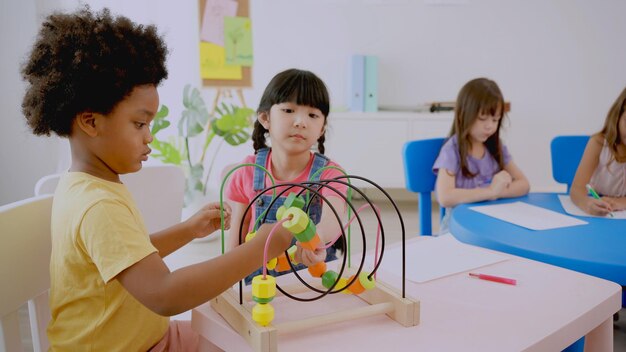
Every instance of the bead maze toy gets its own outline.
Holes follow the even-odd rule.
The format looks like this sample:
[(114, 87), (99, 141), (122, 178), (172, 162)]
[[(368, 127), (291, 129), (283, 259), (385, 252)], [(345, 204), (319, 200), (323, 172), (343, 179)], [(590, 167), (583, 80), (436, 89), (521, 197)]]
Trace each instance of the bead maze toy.
[[(264, 256), (263, 274), (255, 276), (252, 280), (252, 289), (244, 301), (243, 285), (240, 280), (238, 298), (236, 291), (231, 288), (212, 300), (210, 304), (248, 343), (254, 350), (266, 352), (277, 351), (279, 334), (303, 331), (315, 327), (384, 313), (404, 327), (419, 325), (420, 309), (419, 301), (405, 296), (405, 232), (402, 217), (394, 201), (380, 186), (363, 177), (345, 174), (336, 178), (299, 183), (284, 183), (276, 185), (271, 175), (265, 168), (255, 164), (242, 164), (232, 170), (224, 177), (219, 201), (223, 202), (223, 188), (228, 177), (239, 167), (252, 166), (261, 168), (270, 178), (272, 185), (259, 192), (246, 208), (243, 219), (261, 195), (271, 192), (273, 197), (268, 209), (284, 194), (289, 194), (276, 212), (276, 223), (268, 238), (268, 244), (276, 227), (282, 226), (292, 233), (303, 250), (312, 250), (330, 247), (336, 240), (341, 240), (345, 250), (339, 271), (329, 270), (323, 261), (307, 267), (312, 278), (319, 278), (321, 282), (312, 285), (302, 278), (296, 270), (294, 257), (295, 247), (290, 248), (277, 258), (267, 259), (267, 244)], [(378, 224), (374, 266), (370, 274), (363, 270), (367, 248), (365, 232), (359, 213), (364, 208), (368, 206), (375, 210), (375, 206), (365, 194), (349, 182), (353, 178), (369, 183), (382, 192), (395, 208), (402, 231), (402, 292), (375, 280), (375, 274), (383, 258), (385, 243), (384, 229), (378, 212), (374, 211)], [(352, 294), (367, 302), (367, 306), (271, 325), (276, 311), (271, 303), (278, 293), (295, 300), (305, 302), (318, 300), (329, 294), (345, 293)], [(309, 218), (308, 209), (315, 198), (327, 204), (341, 225), (341, 231), (331, 243), (321, 243), (314, 221)], [(347, 278), (343, 277), (350, 254), (350, 223), (356, 219), (362, 234), (363, 246), (361, 260), (356, 272)], [(337, 211), (320, 192), (324, 188), (333, 191), (347, 203), (349, 216), (354, 211), (354, 215), (344, 226)], [(267, 274), (267, 269), (282, 272), (290, 269), (301, 284), (294, 284), (284, 288), (280, 287), (273, 276)], [(367, 202), (358, 211), (351, 202), (351, 191), (356, 191)], [(318, 292), (318, 296), (305, 298), (294, 295), (307, 291)], [(261, 213), (255, 221), (255, 225), (266, 222), (267, 210)], [(346, 196), (332, 185), (345, 185), (348, 191)], [(242, 242), (244, 220), (240, 225), (239, 243)], [(222, 252), (224, 252), (224, 231), (222, 225)], [(254, 236), (253, 231), (244, 236), (248, 240)], [(378, 244), (380, 239), (381, 244), (379, 257)], [(285, 188), (278, 193), (277, 187)]]

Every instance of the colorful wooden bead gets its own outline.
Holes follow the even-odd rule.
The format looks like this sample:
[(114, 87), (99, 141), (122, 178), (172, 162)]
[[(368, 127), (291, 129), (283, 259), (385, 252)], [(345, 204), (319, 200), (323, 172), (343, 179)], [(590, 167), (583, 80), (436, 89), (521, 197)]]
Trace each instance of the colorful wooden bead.
[(277, 264), (275, 270), (279, 272), (282, 272), (290, 270), (291, 268), (289, 264), (288, 260), (284, 253), (277, 257)]
[(276, 217), (277, 221), (279, 221), (283, 219), (284, 212), (288, 209), (283, 205), (282, 205), (277, 209), (276, 213)]
[(277, 258), (273, 258), (267, 262), (266, 266), (268, 270), (274, 270), (277, 264)]
[(369, 290), (375, 287), (376, 286), (374, 278), (370, 279), (368, 277), (369, 273), (364, 272), (363, 270), (359, 275), (359, 281), (362, 286), (367, 290)]
[(287, 251), (288, 252), (290, 261), (295, 265), (295, 264), (299, 264), (298, 263), (295, 259), (295, 255), (297, 250), (297, 246), (296, 245), (292, 245)]
[(253, 278), (252, 283), (252, 293), (253, 297), (264, 298), (268, 298), (276, 296), (276, 281), (274, 277), (269, 275), (264, 278), (263, 279), (263, 275), (258, 275)]
[(326, 263), (322, 261), (308, 267), (308, 270), (312, 277), (322, 277), (322, 275), (326, 272), (327, 268)]
[[(361, 284), (359, 278), (356, 278), (353, 282), (348, 288), (351, 292), (358, 295), (359, 294), (365, 291), (365, 289)], [(352, 281), (355, 276), (356, 275), (352, 275), (348, 280), (348, 282)]]
[(334, 285), (338, 278), (338, 273), (334, 271), (330, 270), (325, 272), (322, 276), (322, 284), (326, 289), (330, 288)]
[(244, 242), (247, 242), (251, 240), (256, 236), (256, 232), (249, 232), (245, 237)]
[(265, 326), (269, 325), (274, 318), (274, 309), (271, 304), (256, 304), (252, 310), (252, 319), (260, 325)]
[(318, 235), (316, 233), (315, 236), (310, 240), (306, 242), (300, 242), (301, 247), (308, 250), (315, 251), (320, 245), (321, 241)]
[(345, 278), (339, 278), (337, 282), (337, 284), (334, 289), (335, 291), (339, 291), (342, 290), (341, 293), (348, 294), (352, 294), (352, 292), (348, 289), (342, 289), (345, 288), (347, 286), (348, 280)]
[(291, 207), (286, 210), (283, 215), (283, 219), (288, 218), (290, 219), (282, 223), (283, 227), (290, 231), (291, 233), (296, 234), (300, 233), (306, 229), (309, 222), (309, 218), (307, 214), (299, 208)]
[(302, 209), (304, 208), (305, 202), (303, 198), (299, 196), (296, 195), (296, 193), (290, 193), (283, 204), (284, 204), (286, 208), (295, 207)]
[(294, 237), (301, 243), (307, 242), (313, 239), (316, 234), (316, 227), (313, 221), (309, 221), (305, 229), (302, 231), (298, 233), (294, 233)]

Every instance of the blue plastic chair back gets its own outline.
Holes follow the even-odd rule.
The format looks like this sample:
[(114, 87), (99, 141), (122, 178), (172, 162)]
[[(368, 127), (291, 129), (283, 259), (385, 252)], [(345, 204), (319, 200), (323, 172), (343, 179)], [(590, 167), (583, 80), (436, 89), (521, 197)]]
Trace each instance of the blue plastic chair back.
[[(422, 235), (432, 235), (432, 226), (431, 215), (432, 217), (431, 194), (435, 189), (436, 176), (432, 170), (433, 165), (445, 140), (444, 138), (433, 138), (435, 139), (418, 140), (407, 142), (403, 148), (403, 161), (406, 187), (409, 191), (418, 193), (418, 210), (420, 233)], [(443, 207), (439, 215), (443, 217), (445, 210)]]
[(554, 180), (560, 183), (565, 183), (567, 186), (567, 192), (569, 193), (571, 185), (589, 138), (589, 136), (584, 136), (558, 136), (553, 139), (551, 143), (551, 153), (552, 175)]

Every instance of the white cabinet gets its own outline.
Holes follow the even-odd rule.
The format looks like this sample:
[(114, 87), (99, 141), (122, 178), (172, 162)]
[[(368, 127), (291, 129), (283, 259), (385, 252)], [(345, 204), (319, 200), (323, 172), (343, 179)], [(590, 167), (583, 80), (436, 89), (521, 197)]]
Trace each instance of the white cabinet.
[[(404, 112), (385, 112), (367, 113), (346, 112), (342, 113), (331, 113), (328, 122), (328, 128), (325, 146), (327, 155), (346, 169), (349, 174), (365, 177), (385, 188), (405, 188), (402, 158), (402, 148), (406, 141), (448, 136), (453, 118), (453, 112), (424, 113)], [(354, 181), (356, 185), (363, 187), (363, 183)]]

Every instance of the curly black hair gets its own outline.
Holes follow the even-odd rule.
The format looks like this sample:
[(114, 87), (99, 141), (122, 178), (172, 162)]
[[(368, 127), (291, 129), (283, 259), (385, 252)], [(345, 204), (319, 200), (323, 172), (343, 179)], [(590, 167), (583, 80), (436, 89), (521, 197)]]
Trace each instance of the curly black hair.
[(72, 122), (78, 114), (85, 111), (107, 114), (137, 86), (146, 85), (158, 86), (161, 81), (168, 77), (165, 62), (168, 51), (164, 42), (153, 25), (146, 26), (134, 23), (124, 16), (112, 16), (108, 8), (94, 14), (87, 5), (71, 14), (56, 13), (48, 16), (42, 25), (28, 58), (21, 70), (23, 79), (29, 83), (22, 104), (22, 110), (33, 133), (37, 135), (49, 135), (53, 132), (62, 137), (68, 137), (71, 133)]

